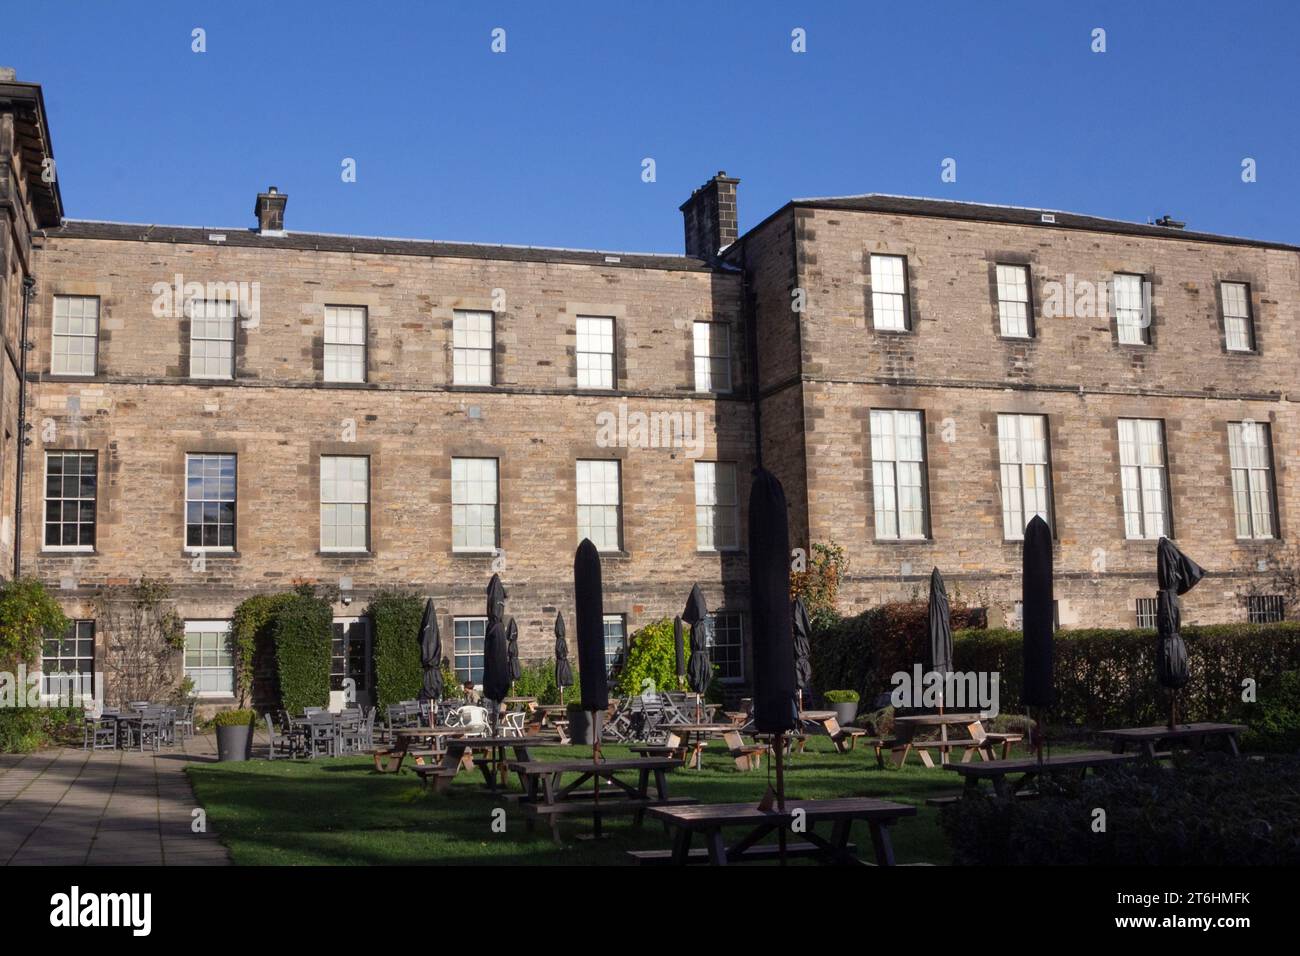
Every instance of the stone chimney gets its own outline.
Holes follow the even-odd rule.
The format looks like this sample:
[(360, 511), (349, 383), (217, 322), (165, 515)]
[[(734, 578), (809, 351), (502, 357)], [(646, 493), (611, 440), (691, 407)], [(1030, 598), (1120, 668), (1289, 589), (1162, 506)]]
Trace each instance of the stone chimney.
[(719, 252), (738, 239), (737, 190), (739, 179), (728, 177), (724, 171), (719, 171), (716, 176), (694, 191), (689, 199), (679, 207), (683, 214), (685, 231), (685, 255), (712, 261), (717, 258)]
[(258, 232), (263, 235), (276, 236), (285, 236), (284, 221), (284, 213), (287, 202), (287, 194), (280, 194), (276, 186), (270, 186), (267, 192), (258, 194), (255, 204), (254, 212), (258, 222)]
[(12, 82), (16, 81), (16, 71), (14, 68), (6, 66), (0, 66), (0, 82)]

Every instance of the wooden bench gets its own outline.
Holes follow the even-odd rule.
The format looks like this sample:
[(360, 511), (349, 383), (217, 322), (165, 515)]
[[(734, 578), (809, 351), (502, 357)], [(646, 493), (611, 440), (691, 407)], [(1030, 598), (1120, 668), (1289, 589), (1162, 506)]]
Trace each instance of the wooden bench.
[[(652, 850), (628, 851), (630, 856), (640, 865), (653, 866), (668, 866), (674, 864), (673, 851), (669, 850)], [(787, 844), (783, 855), (788, 859), (801, 858), (817, 858), (826, 852), (814, 843), (798, 842)], [(763, 844), (749, 848), (745, 855), (747, 860), (755, 861), (778, 860), (782, 854), (778, 844)], [(703, 864), (711, 862), (708, 848), (696, 848), (688, 850), (686, 864)], [(853, 843), (849, 843), (844, 846), (847, 852), (856, 854), (857, 846)]]
[(762, 743), (750, 744), (745, 743), (741, 734), (737, 729), (723, 733), (723, 740), (728, 749), (730, 756), (734, 759), (737, 769), (745, 771), (761, 769), (763, 755), (770, 753), (770, 746)]
[[(1000, 760), (978, 763), (948, 764), (947, 769), (960, 774), (965, 780), (965, 794), (978, 793), (981, 780), (990, 780), (998, 797), (1010, 797), (1016, 794), (1028, 783), (1041, 774), (1078, 772), (1080, 779), (1091, 769), (1137, 760), (1138, 754), (1115, 754), (1097, 751), (1075, 754), (1052, 755), (1040, 761), (1035, 757)], [(1013, 787), (1007, 777), (1012, 773), (1021, 775)]]
[[(1158, 726), (1098, 731), (1098, 736), (1111, 742), (1113, 753), (1125, 753), (1130, 744), (1137, 746), (1140, 752), (1150, 759), (1158, 759), (1179, 743), (1193, 749), (1204, 749), (1208, 743), (1217, 742), (1233, 756), (1240, 756), (1239, 734), (1248, 728), (1243, 725), (1220, 723), (1192, 723), (1173, 726)], [(1168, 750), (1162, 751), (1156, 750), (1159, 744), (1165, 744)]]
[(458, 768), (448, 768), (440, 764), (429, 764), (415, 767), (414, 772), (421, 781), (422, 785), (427, 789), (431, 786), (434, 793), (443, 793), (448, 789), (458, 772)]
[[(804, 716), (804, 721), (819, 726), (830, 739), (839, 753), (846, 753), (853, 750), (858, 739), (869, 736), (865, 729), (854, 727), (843, 727), (839, 724), (838, 719), (829, 712), (806, 712), (816, 716)], [(806, 739), (800, 741), (799, 752), (803, 752)]]
[(426, 760), (441, 760), (447, 751), (440, 749), (406, 749), (399, 747), (377, 748), (368, 752), (373, 758), (376, 771), (383, 773), (394, 773), (399, 772), (406, 756), (413, 758), (417, 766), (423, 766)]

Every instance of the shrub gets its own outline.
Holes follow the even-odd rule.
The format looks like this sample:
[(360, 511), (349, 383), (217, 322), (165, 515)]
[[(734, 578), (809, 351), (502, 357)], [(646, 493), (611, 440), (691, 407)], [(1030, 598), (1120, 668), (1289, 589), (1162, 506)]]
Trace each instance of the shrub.
[(823, 695), (826, 702), (831, 704), (848, 703), (857, 703), (860, 699), (860, 695), (855, 690), (828, 690)]
[(254, 595), (240, 603), (233, 614), (231, 627), (235, 656), (236, 695), (241, 708), (252, 695), (256, 661), (259, 648), (273, 642), (273, 627), (276, 616), (283, 607), (295, 597), (293, 593)]
[[(423, 686), (419, 632), (425, 601), (414, 594), (385, 592), (374, 597), (364, 614), (371, 619), (373, 630), (373, 655), (376, 703), (380, 713), (388, 706), (399, 702), (418, 698)], [(444, 693), (453, 697), (459, 685), (453, 674), (450, 684), (444, 668)], [(443, 635), (444, 652), (452, 639)]]
[(676, 673), (676, 654), (672, 621), (666, 618), (646, 625), (633, 634), (628, 643), (625, 663), (618, 675), (616, 687), (619, 694), (623, 696), (639, 695), (649, 686), (660, 692), (679, 689), (679, 683)]
[(332, 612), (329, 604), (318, 598), (302, 593), (295, 593), (280, 607), (274, 619), (273, 632), (278, 676), (282, 706), (291, 714), (301, 713), (308, 706), (325, 706), (329, 700), (332, 626)]
[(29, 753), (51, 746), (56, 743), (80, 744), (79, 727), (85, 712), (79, 708), (13, 707), (0, 710), (0, 753)]
[(1243, 735), (1243, 745), (1250, 750), (1297, 753), (1300, 749), (1300, 671), (1292, 670), (1284, 672), (1261, 686), (1256, 707), (1248, 718), (1250, 729)]
[[(1285, 757), (1262, 762), (1242, 760), (1215, 753), (1176, 756), (1172, 768), (1146, 762), (1115, 766), (1083, 780), (1062, 777), (1043, 786), (1043, 796), (1036, 800), (1002, 799), (984, 795), (961, 799), (943, 809), (940, 822), (953, 848), (955, 863), (987, 865), (1136, 865), (1151, 866), (1300, 865), (1300, 759)], [(1092, 831), (1095, 808), (1106, 810), (1106, 831)]]
[[(514, 693), (519, 696), (535, 697), (540, 704), (556, 704), (561, 702), (559, 689), (555, 682), (554, 661), (542, 659), (526, 663), (521, 667), (521, 675), (514, 685)], [(574, 675), (576, 685), (577, 677), (576, 671)]]
[[(1057, 632), (1054, 676), (1058, 702), (1048, 715), (1053, 723), (1093, 728), (1152, 725), (1168, 720), (1168, 693), (1159, 686), (1154, 670), (1155, 631), (1083, 629)], [(1300, 667), (1300, 622), (1190, 626), (1182, 630), (1189, 656), (1189, 682), (1179, 695), (1180, 721), (1235, 720), (1248, 723), (1259, 706), (1241, 701), (1242, 681), (1247, 678), (1261, 679)], [(1022, 633), (1008, 629), (955, 633), (954, 666), (961, 671), (998, 671), (999, 696), (1004, 708), (1018, 707), (1022, 685)]]
[(839, 583), (848, 568), (848, 561), (843, 548), (832, 541), (828, 543), (813, 543), (806, 570), (793, 572), (790, 576), (791, 599), (803, 597), (810, 620), (814, 626), (831, 624), (839, 618), (836, 606)]
[(64, 614), (58, 603), (39, 580), (28, 576), (0, 583), (0, 667), (12, 671), (17, 670), (17, 664), (35, 665), (39, 657), (44, 639), (48, 636), (60, 636), (66, 632), (71, 623)]
[(256, 715), (254, 711), (246, 709), (235, 709), (218, 712), (212, 719), (213, 727), (234, 726), (248, 726), (254, 724), (256, 720)]

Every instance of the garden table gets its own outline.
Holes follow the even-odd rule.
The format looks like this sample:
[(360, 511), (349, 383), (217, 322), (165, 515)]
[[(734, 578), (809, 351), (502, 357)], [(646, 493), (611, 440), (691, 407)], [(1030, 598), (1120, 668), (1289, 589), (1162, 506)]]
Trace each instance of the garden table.
[(702, 769), (702, 754), (709, 738), (716, 738), (735, 731), (734, 725), (728, 724), (706, 723), (673, 723), (662, 725), (662, 728), (679, 735), (681, 739), (681, 747), (685, 754), (684, 765), (688, 768)]
[(1098, 736), (1111, 742), (1113, 753), (1123, 754), (1129, 744), (1140, 747), (1143, 754), (1153, 760), (1157, 759), (1157, 745), (1164, 743), (1171, 747), (1178, 743), (1184, 743), (1193, 749), (1203, 749), (1212, 741), (1216, 742), (1234, 756), (1240, 756), (1239, 735), (1247, 729), (1244, 725), (1206, 722), (1202, 723), (1179, 724), (1172, 728), (1166, 725), (1098, 731)]
[[(823, 800), (787, 800), (784, 810), (760, 808), (753, 803), (719, 804), (648, 808), (647, 813), (675, 830), (672, 850), (666, 851), (632, 851), (631, 856), (642, 864), (685, 864), (703, 861), (715, 865), (777, 859), (779, 846), (759, 842), (782, 828), (792, 832), (799, 821), (798, 842), (787, 843), (786, 857), (812, 857), (823, 863), (865, 865), (848, 841), (853, 822), (866, 821), (870, 828), (877, 865), (890, 866), (895, 864), (889, 829), (897, 820), (917, 814), (915, 806), (870, 798), (843, 798)], [(731, 846), (727, 846), (722, 832), (728, 828), (744, 828), (748, 831)], [(690, 848), (693, 835), (702, 834), (707, 847), (694, 852)], [(814, 826), (824, 822), (833, 826), (829, 838), (815, 832)]]
[[(591, 814), (593, 819), (593, 836), (600, 837), (602, 817), (607, 814), (633, 812), (635, 825), (640, 825), (644, 812), (650, 808), (694, 802), (691, 798), (671, 798), (668, 793), (667, 772), (681, 765), (676, 758), (625, 758), (596, 761), (591, 759), (545, 760), (517, 760), (509, 762), (509, 769), (517, 773), (524, 790), (520, 805), (527, 815), (527, 828), (532, 831), (537, 817), (545, 817), (549, 823), (554, 841), (560, 845), (559, 816), (572, 813)], [(595, 788), (602, 782), (608, 784), (597, 801)], [(576, 774), (576, 778), (565, 784), (562, 778), (567, 774)], [(621, 777), (636, 774), (635, 785)], [(653, 777), (654, 793), (650, 794), (650, 782)]]
[[(463, 727), (438, 726), (432, 727), (398, 728), (391, 731), (396, 744), (390, 748), (378, 748), (373, 751), (375, 770), (384, 773), (396, 773), (400, 771), (403, 761), (417, 741), (429, 739), (434, 740), (434, 750), (440, 749), (441, 742), (449, 737), (458, 737), (467, 734), (467, 729)], [(424, 766), (424, 755), (414, 755), (417, 766)]]
[[(949, 752), (955, 748), (964, 749), (963, 764), (979, 747), (986, 736), (979, 713), (947, 713), (893, 718), (895, 740), (891, 750), (895, 768), (901, 767), (911, 751), (915, 749), (926, 767), (933, 769), (934, 765), (928, 752), (930, 748), (939, 749), (941, 765), (947, 766), (949, 762)], [(919, 741), (914, 739), (916, 732), (938, 727), (940, 734), (939, 741)], [(966, 727), (968, 737), (950, 740), (947, 729), (952, 726)]]
[[(462, 736), (449, 739), (446, 744), (446, 751), (439, 767), (417, 768), (417, 774), (434, 782), (435, 792), (441, 792), (467, 761), (478, 767), (483, 774), (485, 786), (495, 793), (506, 788), (508, 769), (506, 750), (510, 749), (515, 761), (531, 761), (530, 746), (555, 746), (558, 742), (551, 738), (536, 736), (508, 737), (481, 737)], [(483, 751), (483, 757), (473, 757), (474, 751)]]
[[(1138, 753), (1107, 753), (1099, 751), (1045, 756), (1041, 762), (1035, 757), (999, 760), (982, 763), (948, 765), (946, 769), (959, 773), (965, 780), (965, 793), (971, 794), (979, 792), (981, 780), (990, 780), (998, 797), (1011, 797), (1040, 774), (1077, 771), (1080, 779), (1091, 769), (1136, 760)], [(1019, 774), (1019, 780), (1012, 784), (1008, 779), (1009, 774)]]

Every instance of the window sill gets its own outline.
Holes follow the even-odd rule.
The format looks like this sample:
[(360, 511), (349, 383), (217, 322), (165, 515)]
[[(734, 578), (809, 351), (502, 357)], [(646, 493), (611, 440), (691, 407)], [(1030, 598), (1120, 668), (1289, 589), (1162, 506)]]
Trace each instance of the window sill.
[(185, 548), (181, 553), (183, 558), (192, 560), (201, 557), (205, 559), (237, 559), (241, 557), (241, 553), (234, 549), (197, 549)]
[(40, 548), (39, 554), (44, 557), (67, 557), (90, 556), (96, 555), (99, 553), (96, 548), (92, 547), (65, 548), (47, 547)]
[(928, 544), (933, 543), (933, 539), (929, 537), (909, 538), (878, 538), (873, 538), (873, 542), (880, 545), (907, 545)]
[(598, 553), (601, 559), (615, 559), (622, 560), (631, 558), (632, 554), (625, 550), (602, 550), (598, 549)]
[(1034, 344), (1038, 339), (1034, 336), (1015, 336), (1000, 334), (997, 337), (998, 340), (1005, 343), (1020, 344)]
[(909, 328), (905, 329), (898, 329), (880, 328), (873, 325), (871, 329), (874, 333), (883, 335), (894, 336), (910, 336), (915, 334), (914, 330)]
[(319, 558), (327, 558), (361, 559), (365, 560), (372, 559), (376, 556), (373, 551), (368, 549), (350, 550), (327, 550), (319, 549), (316, 553)]
[(455, 560), (473, 560), (494, 559), (500, 552), (500, 547), (492, 550), (461, 550), (453, 549), (447, 553)]

